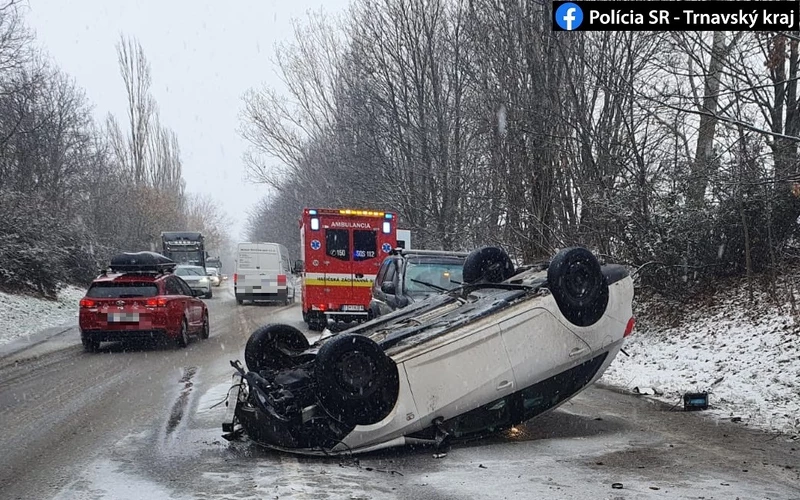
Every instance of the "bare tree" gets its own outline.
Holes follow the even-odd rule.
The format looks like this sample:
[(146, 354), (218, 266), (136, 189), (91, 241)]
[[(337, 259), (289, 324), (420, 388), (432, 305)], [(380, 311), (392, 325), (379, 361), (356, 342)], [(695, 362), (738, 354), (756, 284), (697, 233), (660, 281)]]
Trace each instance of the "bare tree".
[(134, 181), (137, 185), (145, 182), (147, 164), (147, 149), (150, 136), (152, 132), (152, 120), (155, 109), (155, 102), (150, 92), (151, 81), (150, 66), (146, 58), (141, 44), (133, 38), (127, 38), (121, 35), (116, 47), (120, 72), (125, 86), (127, 98), (128, 136), (128, 148)]

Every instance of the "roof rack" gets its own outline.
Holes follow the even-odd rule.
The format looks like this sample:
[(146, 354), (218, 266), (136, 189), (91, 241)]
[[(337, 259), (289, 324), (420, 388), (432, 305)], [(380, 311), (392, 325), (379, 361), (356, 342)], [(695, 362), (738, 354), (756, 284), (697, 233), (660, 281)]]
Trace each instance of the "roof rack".
[(448, 256), (465, 257), (469, 255), (469, 252), (450, 251), (442, 250), (427, 250), (405, 249), (401, 247), (396, 247), (392, 252), (393, 255), (419, 255), (442, 256)]
[(112, 272), (119, 273), (154, 274), (162, 274), (166, 272), (171, 272), (178, 264), (161, 254), (153, 252), (144, 251), (134, 253), (126, 252), (112, 257), (110, 263), (109, 267)]

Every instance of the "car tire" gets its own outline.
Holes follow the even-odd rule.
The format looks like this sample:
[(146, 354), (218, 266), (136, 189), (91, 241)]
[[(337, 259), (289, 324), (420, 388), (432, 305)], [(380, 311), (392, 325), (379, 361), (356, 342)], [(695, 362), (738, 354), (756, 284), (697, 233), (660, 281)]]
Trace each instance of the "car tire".
[(551, 261), (548, 268), (547, 280), (548, 286), (563, 316), (572, 324), (583, 327), (591, 326), (600, 320), (605, 313), (609, 298), (608, 284), (597, 259), (591, 251), (581, 247), (572, 247), (560, 251)]
[(213, 293), (211, 289), (210, 288), (208, 292), (205, 296), (206, 299), (210, 299), (213, 298)]
[(325, 343), (319, 350), (314, 364), (315, 394), (322, 407), (335, 418), (349, 425), (368, 425), (376, 423), (387, 417), (396, 405), (399, 393), (399, 376), (397, 367), (393, 360), (385, 354), (381, 347), (366, 336), (355, 334), (337, 336)]
[(249, 371), (256, 372), (266, 369), (280, 369), (292, 367), (294, 363), (291, 359), (293, 355), (301, 353), (310, 347), (304, 334), (299, 330), (289, 325), (281, 324), (269, 324), (256, 329), (249, 338), (245, 347), (245, 362)]
[(188, 347), (189, 343), (189, 335), (188, 324), (185, 318), (181, 321), (181, 327), (177, 341), (178, 347), (184, 348)]
[(203, 319), (203, 324), (201, 328), (200, 334), (200, 338), (203, 339), (208, 339), (210, 336), (210, 327), (209, 318), (207, 313), (205, 313)]
[(237, 305), (241, 305), (243, 304), (243, 300), (241, 299), (236, 299)]
[(499, 283), (506, 280), (515, 274), (515, 268), (513, 263), (507, 253), (502, 249), (498, 247), (487, 246), (474, 250), (467, 256), (463, 265), (463, 273), (462, 277), (464, 282), (469, 284), (478, 283)]
[(94, 353), (99, 352), (100, 342), (86, 337), (82, 337), (81, 341), (85, 352), (90, 353)]

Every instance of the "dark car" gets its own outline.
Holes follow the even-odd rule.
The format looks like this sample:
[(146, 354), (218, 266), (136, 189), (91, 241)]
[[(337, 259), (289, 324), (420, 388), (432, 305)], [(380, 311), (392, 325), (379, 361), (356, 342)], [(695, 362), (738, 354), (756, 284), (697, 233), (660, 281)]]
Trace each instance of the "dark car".
[(102, 341), (123, 341), (153, 339), (166, 339), (174, 341), (181, 347), (188, 346), (190, 334), (204, 339), (209, 337), (209, 314), (205, 303), (197, 297), (202, 291), (193, 289), (181, 278), (170, 273), (177, 264), (160, 254), (149, 252), (120, 254), (112, 259), (110, 269), (95, 279), (80, 302), (79, 324), (83, 346), (87, 352), (97, 352)]
[(412, 303), (418, 302), (432, 295), (451, 290), (462, 285), (462, 273), (463, 265), (468, 253), (458, 252), (426, 250), (411, 250), (397, 249), (383, 261), (372, 287), (372, 298), (370, 302), (370, 316), (374, 318), (405, 307)]

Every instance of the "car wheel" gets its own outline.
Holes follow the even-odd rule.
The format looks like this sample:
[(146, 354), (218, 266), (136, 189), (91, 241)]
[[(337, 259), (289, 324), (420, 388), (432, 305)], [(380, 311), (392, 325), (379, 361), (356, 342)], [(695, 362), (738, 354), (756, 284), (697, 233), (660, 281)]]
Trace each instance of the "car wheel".
[(589, 250), (579, 247), (563, 249), (549, 263), (547, 279), (548, 287), (564, 317), (573, 324), (584, 327), (592, 325), (601, 319), (605, 312), (609, 298), (608, 284), (597, 259)]
[(243, 300), (241, 299), (236, 299), (236, 301), (238, 305), (242, 305), (243, 304)]
[(209, 314), (205, 313), (203, 319), (203, 323), (202, 328), (200, 334), (200, 338), (203, 339), (208, 339), (210, 335), (210, 327), (208, 315)]
[(399, 392), (399, 379), (397, 366), (374, 341), (362, 335), (352, 334), (334, 337), (320, 348), (316, 358), (314, 371), (316, 396), (323, 408), (336, 419), (351, 425), (369, 425), (380, 421), (387, 417), (396, 404)]
[(189, 336), (188, 325), (186, 319), (184, 318), (181, 323), (181, 327), (177, 341), (178, 347), (186, 348), (189, 344)]
[(477, 283), (481, 282), (494, 283), (499, 283), (506, 280), (515, 274), (515, 269), (513, 263), (508, 255), (502, 248), (488, 246), (472, 251), (467, 257), (463, 265), (463, 271), (462, 278), (465, 283)]
[(91, 353), (95, 353), (99, 351), (100, 343), (99, 341), (96, 341), (86, 337), (82, 337), (81, 341), (85, 352)]
[(245, 362), (249, 371), (258, 372), (264, 369), (280, 369), (294, 366), (291, 357), (304, 351), (309, 348), (309, 343), (304, 334), (299, 330), (289, 325), (281, 324), (270, 324), (259, 328), (253, 332), (247, 342), (245, 349)]
[(209, 290), (205, 296), (205, 298), (210, 299), (213, 297), (213, 293), (211, 289), (209, 289)]

